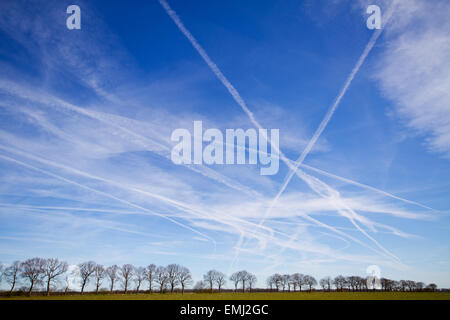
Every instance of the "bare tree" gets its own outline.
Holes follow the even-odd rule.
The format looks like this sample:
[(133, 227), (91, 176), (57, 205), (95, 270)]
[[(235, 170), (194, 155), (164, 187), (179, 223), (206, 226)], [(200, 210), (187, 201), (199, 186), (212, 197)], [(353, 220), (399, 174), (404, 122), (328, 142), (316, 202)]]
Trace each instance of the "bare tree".
[(125, 264), (120, 268), (119, 273), (122, 278), (124, 286), (124, 293), (126, 294), (128, 289), (128, 285), (130, 281), (131, 281), (134, 274), (134, 266), (130, 264)]
[(327, 287), (327, 282), (325, 278), (321, 278), (323, 279), (320, 279), (319, 283), (322, 288), (323, 291), (325, 291)]
[(266, 280), (266, 284), (268, 288), (269, 286), (270, 291), (273, 291), (274, 286), (274, 282), (273, 275), (269, 276)]
[(209, 285), (210, 292), (212, 293), (213, 291), (213, 286), (215, 282), (218, 271), (214, 270), (210, 270), (205, 274), (203, 276), (203, 281)]
[(418, 291), (422, 291), (425, 286), (426, 285), (422, 282), (417, 282), (416, 285), (416, 290)]
[(180, 265), (176, 264), (171, 264), (166, 267), (167, 273), (167, 277), (168, 283), (170, 286), (170, 292), (173, 293), (175, 287), (177, 286), (178, 282), (178, 274), (181, 267)]
[(98, 294), (101, 284), (106, 275), (106, 271), (104, 267), (101, 265), (97, 264), (94, 269), (94, 271), (93, 275), (96, 281), (96, 294)]
[(198, 281), (194, 286), (194, 291), (200, 291), (204, 290), (207, 286), (207, 284), (203, 281)]
[(356, 276), (350, 276), (346, 278), (347, 283), (350, 285), (352, 291), (355, 291), (357, 289), (358, 283), (358, 277)]
[(67, 273), (65, 277), (65, 282), (64, 295), (67, 295), (67, 293), (70, 287), (70, 277)]
[(185, 267), (181, 267), (179, 270), (178, 275), (178, 280), (181, 286), (182, 290), (182, 294), (184, 294), (184, 291), (186, 286), (191, 284), (192, 282), (192, 277), (191, 273), (189, 269)]
[(282, 289), (283, 283), (283, 279), (282, 275), (281, 275), (277, 273), (273, 275), (273, 280), (275, 285), (277, 289), (277, 291), (279, 291), (281, 287)]
[(159, 284), (160, 289), (160, 293), (162, 294), (167, 283), (168, 276), (167, 269), (163, 266), (159, 266), (155, 271), (155, 282)]
[(274, 275), (269, 276), (266, 280), (266, 283), (267, 285), (270, 289), (270, 291), (273, 291), (274, 285), (275, 287)]
[(304, 275), (299, 273), (294, 273), (291, 277), (292, 281), (298, 286), (300, 292), (301, 290), (302, 292), (302, 287), (305, 283), (304, 282)]
[(237, 287), (240, 281), (240, 273), (238, 272), (233, 273), (230, 277), (230, 282), (231, 280), (234, 284), (235, 288), (235, 292), (237, 292)]
[(217, 271), (217, 272), (215, 276), (215, 282), (218, 288), (219, 293), (220, 292), (222, 288), (226, 283), (226, 275), (224, 273)]
[(154, 279), (154, 275), (156, 270), (156, 266), (153, 264), (151, 264), (147, 266), (145, 270), (145, 277), (149, 284), (149, 293), (152, 293), (152, 286)]
[(285, 274), (281, 276), (281, 284), (283, 288), (283, 291), (286, 291), (286, 287), (288, 287), (288, 291), (290, 291), (290, 275), (286, 274)]
[(56, 258), (50, 258), (44, 261), (44, 269), (43, 274), (44, 272), (44, 278), (46, 279), (47, 289), (46, 293), (48, 297), (50, 293), (51, 282), (57, 278), (59, 276), (63, 274), (68, 271), (68, 266), (67, 262), (61, 261), (60, 261)]
[[(397, 285), (397, 281), (392, 280), (385, 278), (381, 278), (380, 281), (381, 286), (381, 290), (386, 291), (392, 291), (396, 290)], [(367, 284), (366, 285), (367, 287)]]
[(407, 280), (406, 283), (407, 288), (408, 286), (408, 290), (412, 292), (413, 291), (415, 291), (416, 287), (416, 282), (411, 280)]
[(327, 286), (327, 290), (330, 291), (331, 291), (332, 281), (331, 277), (328, 276), (324, 278), (325, 281)]
[(11, 294), (13, 291), (17, 283), (19, 275), (21, 274), (21, 262), (19, 261), (14, 261), (11, 265), (6, 268), (4, 272), (4, 276), (6, 280), (6, 282), (10, 285), (10, 289), (9, 293)]
[(336, 288), (336, 290), (341, 291), (342, 291), (345, 285), (345, 279), (341, 274), (333, 279), (333, 283)]
[(3, 279), (4, 271), (4, 267), (2, 263), (0, 263), (0, 284)]
[(247, 278), (247, 282), (249, 286), (249, 291), (251, 292), (254, 285), (257, 281), (257, 280), (256, 276), (250, 273), (248, 273)]
[(141, 286), (142, 282), (144, 282), (146, 278), (145, 275), (145, 271), (146, 271), (144, 267), (139, 267), (135, 269), (135, 280), (137, 284), (136, 291), (136, 293), (139, 293), (139, 290)]
[(241, 282), (242, 284), (242, 289), (244, 293), (245, 291), (245, 286), (249, 279), (250, 274), (245, 270), (244, 270), (237, 272), (237, 274), (238, 283)]
[(312, 291), (312, 287), (316, 285), (317, 283), (316, 279), (313, 277), (309, 275), (305, 275), (304, 278), (304, 283), (309, 286), (309, 291)]
[(31, 295), (33, 288), (36, 284), (40, 284), (42, 281), (42, 277), (44, 273), (45, 259), (40, 258), (36, 257), (36, 258), (29, 259), (21, 263), (21, 267), (22, 271), (20, 276), (27, 279), (30, 283), (28, 294)]
[(437, 285), (433, 283), (430, 284), (426, 286), (428, 287), (425, 287), (429, 290), (434, 292), (435, 290), (436, 292), (437, 286)]
[(79, 276), (79, 269), (74, 269), (70, 270), (70, 267), (68, 271), (65, 275), (65, 284), (64, 295), (66, 295), (69, 290), (72, 283), (74, 277), (78, 278)]
[(407, 285), (408, 285), (407, 280), (400, 280), (399, 282), (401, 290), (404, 291), (406, 291)]
[(86, 285), (89, 281), (91, 276), (92, 276), (95, 271), (96, 263), (93, 261), (87, 261), (89, 262), (84, 262), (78, 265), (79, 269), (79, 273), (81, 280), (81, 294), (83, 294)]
[(118, 273), (119, 267), (116, 265), (112, 265), (114, 266), (111, 266), (106, 269), (106, 275), (109, 279), (111, 284), (110, 289), (111, 294), (113, 291), (115, 282), (118, 277)]
[(358, 290), (368, 290), (367, 281), (367, 279), (362, 277), (359, 277), (358, 275), (357, 280), (357, 286)]
[(290, 275), (289, 278), (289, 284), (290, 288), (292, 286), (294, 293), (296, 290), (297, 286), (297, 282), (294, 276), (295, 275)]

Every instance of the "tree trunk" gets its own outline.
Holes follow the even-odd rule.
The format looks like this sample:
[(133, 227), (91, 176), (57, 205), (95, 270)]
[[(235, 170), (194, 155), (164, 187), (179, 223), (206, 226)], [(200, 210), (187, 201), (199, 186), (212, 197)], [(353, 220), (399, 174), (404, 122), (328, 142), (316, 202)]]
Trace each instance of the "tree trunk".
[(50, 279), (48, 279), (47, 284), (47, 292), (46, 293), (48, 297), (50, 294)]
[(30, 290), (29, 288), (28, 295), (31, 295), (32, 290), (34, 285), (34, 281), (31, 281)]
[(14, 278), (10, 291), (10, 293), (11, 295), (13, 291), (16, 283), (16, 279)]

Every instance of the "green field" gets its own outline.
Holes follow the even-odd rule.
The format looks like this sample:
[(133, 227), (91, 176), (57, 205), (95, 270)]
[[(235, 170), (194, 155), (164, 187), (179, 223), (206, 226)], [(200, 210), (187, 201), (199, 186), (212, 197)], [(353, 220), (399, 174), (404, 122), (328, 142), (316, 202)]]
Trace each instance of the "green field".
[(226, 293), (207, 293), (163, 294), (154, 293), (152, 294), (96, 294), (51, 296), (49, 297), (37, 295), (29, 297), (25, 296), (7, 297), (0, 297), (0, 300), (60, 300), (450, 300), (450, 293), (446, 292), (349, 292), (280, 292), (234, 293), (228, 292)]

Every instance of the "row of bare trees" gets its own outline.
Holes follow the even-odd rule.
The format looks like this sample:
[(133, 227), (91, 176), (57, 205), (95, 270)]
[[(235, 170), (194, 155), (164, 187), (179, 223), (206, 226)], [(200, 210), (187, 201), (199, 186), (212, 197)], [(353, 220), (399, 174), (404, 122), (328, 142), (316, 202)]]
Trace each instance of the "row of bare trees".
[(417, 282), (410, 280), (403, 280), (397, 281), (385, 278), (381, 278), (380, 281), (381, 286), (381, 290), (386, 291), (424, 291), (422, 290), (430, 291), (434, 291), (437, 289), (437, 285), (433, 283), (426, 285), (422, 282)]
[[(176, 264), (170, 264), (166, 266), (158, 266), (151, 264), (145, 267), (136, 267), (130, 264), (125, 264), (121, 266), (114, 265), (106, 267), (93, 261), (83, 262), (69, 272), (68, 263), (54, 258), (45, 259), (36, 257), (22, 262), (16, 261), (6, 268), (0, 263), (0, 282), (6, 282), (9, 286), (10, 295), (20, 285), (25, 285), (29, 295), (37, 287), (44, 287), (47, 296), (52, 290), (61, 289), (66, 293), (70, 290), (71, 283), (76, 279), (79, 283), (81, 295), (85, 292), (86, 286), (92, 283), (96, 293), (106, 290), (114, 293), (120, 283), (124, 294), (130, 291), (139, 292), (143, 290), (151, 293), (155, 290), (161, 293), (166, 291), (173, 292), (178, 289), (182, 293), (194, 282), (189, 268)], [(267, 279), (267, 286), (272, 291), (300, 291), (304, 288), (310, 291), (319, 284), (323, 291), (335, 290), (340, 291), (363, 291), (368, 290), (367, 279), (359, 276), (351, 276), (323, 277), (319, 282), (312, 276), (298, 273), (290, 274), (281, 274), (275, 273)], [(385, 278), (380, 278), (379, 283), (382, 291), (435, 291), (438, 287), (433, 283), (426, 286), (423, 282), (417, 282), (409, 280), (396, 281)], [(203, 280), (196, 283), (194, 287), (196, 291), (221, 291), (227, 282), (227, 276), (222, 272), (215, 270), (210, 270), (203, 275)], [(235, 291), (252, 291), (257, 281), (256, 276), (245, 270), (241, 270), (232, 274), (228, 279), (233, 283)], [(109, 289), (103, 289), (102, 285), (108, 285)], [(62, 282), (66, 284), (61, 287)]]
[(46, 290), (46, 294), (49, 295), (51, 291), (61, 285), (65, 279), (65, 284), (63, 289), (66, 294), (69, 291), (71, 282), (75, 279), (79, 280), (82, 295), (85, 291), (86, 287), (89, 283), (93, 283), (95, 288), (95, 293), (99, 293), (106, 280), (109, 285), (109, 291), (114, 292), (118, 282), (122, 284), (123, 293), (128, 293), (132, 284), (135, 284), (134, 291), (139, 292), (146, 283), (147, 285), (147, 291), (152, 293), (154, 284), (158, 287), (158, 291), (162, 293), (167, 290), (173, 292), (176, 288), (180, 288), (183, 294), (186, 287), (192, 284), (192, 275), (188, 268), (175, 264), (171, 264), (167, 266), (158, 266), (151, 264), (145, 267), (136, 267), (130, 264), (125, 264), (120, 267), (116, 265), (106, 267), (93, 261), (89, 261), (81, 263), (72, 271), (68, 272), (69, 267), (67, 262), (61, 261), (55, 258), (44, 259), (42, 258), (33, 258), (22, 262), (16, 261), (5, 268), (0, 263), (0, 281), (5, 281), (9, 286), (9, 294), (13, 293), (14, 290), (18, 289), (18, 285), (26, 285), (28, 294), (31, 294), (34, 289), (39, 286), (44, 286)]
[[(271, 290), (284, 291), (291, 291), (291, 287), (295, 292), (297, 289), (302, 292), (302, 288), (305, 287), (310, 291), (318, 284), (316, 279), (309, 275), (305, 275), (297, 273), (293, 274), (286, 274), (282, 275), (277, 273), (270, 276), (267, 280), (267, 285)], [(327, 291), (335, 290), (340, 291), (348, 290), (349, 291), (364, 291), (368, 290), (367, 279), (359, 276), (349, 276), (345, 277), (341, 275), (334, 278), (326, 277), (320, 279), (319, 284), (322, 290)], [(437, 285), (433, 283), (426, 286), (423, 282), (417, 282), (410, 280), (403, 280), (397, 281), (384, 278), (380, 278), (379, 282), (382, 291), (434, 291), (437, 289)]]
[(155, 283), (160, 294), (168, 290), (173, 293), (176, 288), (180, 288), (183, 294), (186, 287), (192, 283), (192, 276), (190, 270), (183, 266), (176, 264), (170, 264), (167, 266), (158, 266), (151, 264), (145, 267), (136, 267), (130, 264), (125, 264), (120, 267), (116, 265), (110, 266), (106, 268), (92, 261), (78, 264), (79, 276), (81, 280), (81, 294), (83, 294), (85, 287), (91, 279), (95, 281), (95, 293), (98, 293), (102, 284), (104, 279), (108, 279), (110, 284), (109, 291), (114, 292), (115, 286), (118, 280), (122, 283), (122, 288), (125, 294), (129, 292), (130, 287), (133, 282), (136, 286), (133, 291), (138, 292), (143, 288), (143, 285), (147, 284), (147, 291), (152, 294)]
[[(209, 270), (203, 277), (203, 281), (199, 281), (195, 284), (194, 289), (196, 291), (202, 291), (206, 289), (213, 293), (215, 288), (220, 292), (226, 283), (227, 278), (225, 274), (219, 271), (215, 270)], [(245, 292), (247, 290), (251, 292), (257, 280), (256, 276), (244, 270), (233, 273), (229, 279), (234, 285), (235, 291), (238, 292), (238, 287), (242, 288), (242, 292)]]
[(29, 295), (37, 285), (45, 284), (47, 295), (50, 291), (52, 286), (56, 279), (67, 272), (68, 268), (68, 264), (55, 258), (44, 259), (40, 258), (33, 258), (22, 262), (18, 261), (13, 262), (11, 265), (5, 268), (0, 264), (0, 280), (5, 280), (10, 286), (9, 292), (12, 293), (17, 287), (20, 281), (27, 281), (29, 284), (28, 291)]
[(270, 276), (267, 280), (267, 285), (271, 290), (275, 289), (278, 291), (291, 291), (291, 287), (295, 292), (297, 289), (301, 292), (303, 286), (307, 287), (311, 291), (314, 286), (317, 285), (317, 280), (313, 276), (300, 274), (301, 273), (295, 273), (291, 275), (287, 274), (282, 275), (277, 273)]

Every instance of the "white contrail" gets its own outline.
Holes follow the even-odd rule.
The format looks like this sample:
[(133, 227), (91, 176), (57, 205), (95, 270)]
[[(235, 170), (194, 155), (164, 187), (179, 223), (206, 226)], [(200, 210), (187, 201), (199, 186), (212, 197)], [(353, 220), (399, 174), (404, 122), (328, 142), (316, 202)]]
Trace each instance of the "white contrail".
[(244, 232), (243, 227), (246, 233), (253, 236), (262, 242), (267, 238), (267, 234), (251, 228), (254, 228), (264, 230), (272, 236), (275, 233), (284, 234), (278, 231), (275, 231), (268, 227), (264, 226), (260, 226), (255, 223), (248, 221), (226, 214), (221, 213), (219, 218), (218, 214), (213, 215), (208, 211), (201, 210), (197, 208), (192, 207), (188, 204), (161, 195), (146, 191), (98, 176), (91, 174), (69, 166), (54, 162), (20, 150), (2, 145), (0, 145), (0, 149), (28, 158), (53, 167), (59, 168), (78, 175), (103, 182), (116, 187), (129, 191), (145, 195), (169, 204), (181, 210), (204, 219), (209, 219), (231, 227), (235, 231)]
[(410, 204), (421, 207), (428, 210), (437, 211), (437, 210), (430, 207), (414, 201), (403, 198), (387, 192), (365, 184), (339, 176), (333, 174), (325, 171), (305, 164), (299, 165), (302, 167), (318, 173), (322, 175), (330, 177), (344, 182), (350, 184), (369, 190), (376, 192), (388, 197)]
[[(311, 150), (318, 139), (331, 119), (334, 113), (358, 71), (375, 44), (382, 32), (383, 28), (375, 31), (371, 37), (364, 50), (353, 69), (352, 70), (345, 83), (334, 102), (331, 106), (311, 139), (297, 160), (294, 169), (290, 168), (289, 172), (282, 186), (277, 194), (272, 201), (262, 220), (264, 222), (265, 218), (269, 215), (279, 198), (286, 188), (293, 176), (295, 172), (302, 163)], [(384, 27), (388, 22), (392, 15), (394, 7), (392, 4), (387, 10), (387, 14), (383, 17), (384, 21)]]
[(223, 74), (214, 62), (210, 58), (203, 48), (200, 45), (195, 38), (186, 28), (174, 10), (172, 10), (168, 3), (164, 0), (159, 0), (160, 3), (170, 17), (186, 37), (218, 78), (227, 89), (237, 103), (238, 103), (248, 116), (253, 124), (258, 128), (262, 128), (257, 121), (254, 116), (252, 112), (247, 107), (245, 102), (242, 98), (239, 93)]
[(283, 184), (279, 191), (272, 201), (269, 207), (266, 211), (260, 223), (263, 223), (273, 208), (291, 180), (295, 172), (302, 163), (313, 147), (329, 122), (340, 103), (356, 74), (370, 52), (381, 33), (382, 29), (375, 31), (353, 69), (335, 100), (331, 106), (311, 139), (295, 163), (294, 168), (290, 168), (289, 172), (285, 179)]
[[(55, 109), (63, 109), (72, 111), (110, 126), (119, 130), (132, 137), (134, 141), (138, 143), (147, 150), (166, 158), (171, 161), (170, 154), (170, 148), (166, 145), (137, 133), (125, 126), (119, 124), (114, 120), (122, 117), (115, 115), (113, 116), (107, 113), (85, 109), (67, 102), (59, 98), (47, 95), (43, 96), (40, 94), (23, 87), (20, 88), (14, 83), (0, 79), (0, 87), (9, 93), (31, 101), (34, 101)], [(260, 193), (229, 178), (206, 166), (195, 166), (186, 164), (185, 167), (210, 179), (214, 180), (240, 192), (244, 192), (252, 196), (262, 197)], [(16, 107), (15, 110), (22, 110), (23, 108)], [(47, 126), (48, 129), (55, 131)], [(42, 121), (38, 122), (43, 125)]]
[[(141, 135), (115, 122), (114, 119), (110, 119), (110, 115), (101, 112), (83, 109), (61, 100), (52, 96), (45, 98), (56, 100), (54, 104), (44, 103), (43, 99), (35, 95), (31, 96), (31, 91), (24, 94), (21, 92), (26, 89), (22, 88), (20, 92), (12, 83), (7, 84), (4, 80), (0, 80), (0, 87), (8, 90), (9, 92), (24, 98), (46, 104), (48, 107), (57, 108), (63, 108), (83, 115), (116, 128), (131, 136), (140, 144), (148, 150), (170, 160), (170, 156), (163, 152), (155, 149), (148, 143), (153, 143), (165, 151), (171, 150), (165, 145)], [(260, 193), (222, 175), (216, 171), (204, 166), (185, 165), (188, 169), (201, 174), (208, 178), (215, 180), (236, 190), (245, 192), (250, 195), (254, 195), (262, 198)], [(306, 168), (326, 176), (376, 192), (392, 198), (430, 210), (437, 211), (420, 203), (402, 198), (382, 190), (354, 181), (302, 163), (300, 167)], [(16, 110), (23, 110), (17, 106), (14, 106)], [(49, 127), (44, 128), (51, 131), (54, 129)], [(37, 121), (44, 127), (42, 121)], [(294, 161), (287, 159), (294, 165)], [(121, 118), (116, 115), (114, 117)], [(8, 105), (3, 103), (3, 106)]]
[(45, 212), (49, 210), (64, 211), (75, 212), (82, 211), (87, 212), (119, 214), (120, 215), (147, 215), (145, 216), (152, 215), (141, 211), (132, 211), (113, 209), (105, 209), (94, 207), (96, 208), (78, 207), (51, 206), (43, 206), (29, 205), (6, 203), (0, 203), (0, 207), (16, 208), (26, 210), (30, 210), (42, 212)]
[(189, 230), (208, 239), (213, 242), (215, 248), (216, 247), (216, 243), (214, 239), (203, 233), (194, 229), (171, 218), (140, 206), (123, 199), (117, 197), (108, 193), (95, 189), (71, 180), (50, 172), (36, 167), (13, 158), (4, 155), (0, 155), (0, 158), (23, 166), (46, 175), (53, 177), (59, 180), (79, 187), (90, 191), (104, 196), (115, 200), (133, 207), (150, 213), (154, 215), (165, 219), (181, 227)]
[[(250, 120), (257, 128), (262, 129), (262, 127), (258, 122), (251, 111), (248, 108), (238, 92), (223, 74), (214, 62), (210, 58), (191, 33), (186, 28), (175, 12), (173, 11), (165, 0), (159, 0), (160, 3), (170, 17), (190, 42), (217, 77), (227, 89), (237, 103), (248, 116)], [(313, 184), (310, 179), (311, 177), (290, 163), (290, 160), (286, 158), (280, 150), (276, 150), (280, 157), (287, 166), (303, 180), (311, 187)], [(376, 244), (376, 245), (390, 256), (397, 260), (399, 259), (396, 257), (361, 229), (350, 215), (344, 215), (357, 227), (359, 231), (363, 233), (367, 238)], [(323, 197), (323, 195), (314, 188), (311, 189)], [(265, 134), (264, 137), (269, 144), (270, 142)], [(357, 215), (352, 209), (351, 211), (351, 215)], [(337, 200), (332, 198), (328, 198), (328, 200)], [(302, 174), (298, 174), (300, 170)], [(262, 222), (258, 225), (261, 226)], [(340, 212), (342, 215), (342, 209)], [(328, 185), (327, 187), (331, 189)]]

